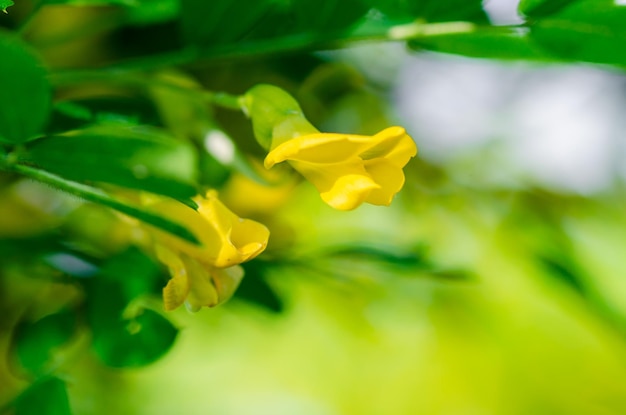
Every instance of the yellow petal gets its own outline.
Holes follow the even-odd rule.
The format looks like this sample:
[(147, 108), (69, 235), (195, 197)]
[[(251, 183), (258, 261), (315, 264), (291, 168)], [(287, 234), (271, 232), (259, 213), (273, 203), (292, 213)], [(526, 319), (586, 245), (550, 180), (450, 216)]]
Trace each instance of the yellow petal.
[(219, 247), (211, 261), (215, 267), (224, 268), (244, 262), (253, 258), (262, 252), (266, 248), (269, 235), (269, 230), (263, 225), (252, 220), (240, 218), (232, 212), (217, 199), (214, 194), (208, 193), (204, 201), (199, 205), (198, 212), (209, 222), (213, 225), (220, 238)]
[(395, 126), (397, 127), (390, 127), (380, 132), (372, 137), (371, 146), (359, 155), (364, 160), (371, 160), (377, 158), (385, 158), (394, 164), (399, 167), (403, 167), (408, 163), (409, 159), (417, 154), (417, 148), (412, 138), (406, 132), (404, 128)]
[(292, 162), (292, 166), (297, 170), (310, 182), (317, 188), (323, 200), (333, 208), (341, 210), (350, 210), (355, 208), (361, 204), (367, 197), (371, 190), (379, 187), (368, 174), (362, 164), (358, 162), (328, 165), (320, 165), (308, 163)]
[(371, 190), (365, 201), (371, 204), (388, 206), (397, 192), (401, 190), (405, 181), (405, 177), (402, 169), (385, 159), (377, 159), (365, 162), (365, 167), (367, 171), (379, 186), (379, 188)]
[(186, 269), (183, 262), (180, 257), (165, 247), (157, 245), (155, 248), (158, 260), (168, 267), (171, 278), (163, 289), (163, 297), (164, 307), (166, 311), (170, 311), (179, 307), (185, 300), (189, 291), (189, 282)]
[(212, 281), (212, 276), (213, 268), (206, 264), (204, 264), (193, 258), (185, 258), (184, 262), (188, 273), (190, 286), (188, 295), (185, 303), (189, 311), (197, 311), (202, 307), (215, 307), (219, 302), (219, 298), (218, 293)]
[(367, 144), (371, 138), (366, 136), (340, 134), (321, 133), (317, 134), (311, 134), (295, 138), (287, 141), (277, 147), (268, 154), (264, 162), (265, 167), (269, 169), (275, 164), (288, 160), (316, 163), (332, 164), (355, 158)]

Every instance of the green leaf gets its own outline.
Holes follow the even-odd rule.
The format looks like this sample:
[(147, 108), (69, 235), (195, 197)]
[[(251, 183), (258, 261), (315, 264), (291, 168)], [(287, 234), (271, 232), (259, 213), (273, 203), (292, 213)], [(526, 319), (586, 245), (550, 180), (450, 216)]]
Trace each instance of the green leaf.
[(73, 311), (62, 311), (62, 312), (49, 315), (33, 323), (22, 324), (18, 328), (16, 334), (15, 343), (16, 353), (21, 364), (25, 368), (36, 375), (40, 375), (46, 372), (49, 368), (50, 360), (55, 349), (63, 345), (71, 338), (75, 331), (76, 327), (76, 317)]
[(284, 305), (282, 300), (268, 283), (264, 275), (267, 265), (264, 265), (262, 261), (257, 260), (242, 264), (245, 271), (245, 276), (234, 294), (234, 298), (241, 299), (260, 306), (269, 311), (276, 313), (281, 313), (284, 309)]
[(143, 190), (176, 198), (187, 198), (196, 194), (197, 163), (195, 150), (191, 146), (164, 135), (157, 129), (121, 127), (111, 126), (86, 130), (71, 134), (47, 137), (31, 144), (20, 157), (20, 161), (36, 165), (45, 170), (71, 180), (110, 183), (130, 188)]
[(118, 284), (124, 297), (125, 304), (142, 295), (149, 293), (153, 293), (158, 286), (161, 269), (153, 260), (136, 247), (133, 246), (125, 251), (111, 258), (102, 265), (100, 272), (100, 278), (105, 278)]
[(130, 249), (110, 259), (102, 265), (100, 274), (84, 282), (88, 298), (87, 303), (87, 318), (93, 333), (93, 348), (100, 359), (106, 364), (113, 367), (137, 367), (149, 364), (160, 358), (172, 347), (178, 332), (171, 322), (156, 312), (148, 309), (137, 309), (132, 302), (139, 297), (160, 291), (163, 284), (161, 269), (149, 258), (137, 248)]
[(612, 0), (581, 0), (566, 7), (557, 13), (536, 21), (531, 27), (530, 37), (539, 45), (555, 55), (569, 60), (619, 65), (626, 65), (626, 23), (626, 7), (618, 5)]
[[(214, 0), (209, 2), (201, 0), (182, 0), (181, 8), (183, 38), (188, 42), (206, 48), (222, 45), (253, 41), (261, 39), (274, 39), (279, 43), (283, 37), (307, 34), (315, 38), (327, 38), (336, 37), (338, 33), (344, 32), (368, 11), (369, 7), (364, 0), (271, 0), (248, 2), (244, 8), (240, 3), (229, 0)], [(225, 21), (229, 22), (228, 26), (220, 23)]]
[(420, 1), (412, 0), (369, 0), (371, 5), (391, 18), (407, 21), (421, 19), (427, 22), (468, 21), (482, 23), (488, 22), (488, 18), (482, 7), (482, 0), (424, 0)]
[[(144, 366), (154, 362), (166, 354), (175, 342), (178, 332), (171, 322), (156, 312), (145, 308), (135, 317), (128, 319), (119, 318), (115, 319), (115, 315), (108, 315), (92, 322), (93, 338), (93, 346), (97, 355), (106, 365), (119, 368), (138, 367)], [(100, 313), (106, 313), (107, 308), (99, 308), (95, 310)]]
[(538, 46), (532, 43), (527, 33), (518, 32), (508, 28), (490, 27), (478, 28), (473, 32), (467, 33), (446, 34), (413, 39), (408, 42), (410, 48), (416, 50), (425, 49), (438, 52), (449, 53), (472, 57), (511, 60), (521, 59), (528, 60), (555, 60), (551, 56)]
[(15, 4), (14, 3), (12, 0), (0, 0), (0, 8), (4, 13), (8, 13), (7, 10), (7, 8)]
[(574, 2), (576, 0), (521, 0), (518, 6), (519, 13), (529, 17), (538, 17), (550, 15), (558, 11), (570, 3)]
[(19, 143), (34, 139), (41, 133), (47, 121), (49, 115), (51, 98), (50, 86), (46, 78), (47, 73), (38, 58), (21, 41), (6, 34), (0, 32), (0, 98), (0, 142), (11, 143)]
[(60, 4), (76, 6), (87, 6), (110, 5), (133, 6), (140, 5), (140, 0), (42, 0), (44, 4), (50, 5), (55, 4)]
[(14, 415), (39, 415), (43, 414), (50, 415), (71, 415), (71, 411), (67, 392), (65, 382), (55, 377), (51, 377), (34, 383), (19, 397), (15, 404)]

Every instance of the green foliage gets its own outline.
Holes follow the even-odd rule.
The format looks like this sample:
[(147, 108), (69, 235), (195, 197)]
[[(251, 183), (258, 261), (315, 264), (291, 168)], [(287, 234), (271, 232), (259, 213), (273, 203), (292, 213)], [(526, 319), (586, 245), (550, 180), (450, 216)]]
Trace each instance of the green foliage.
[(47, 73), (42, 64), (23, 42), (6, 33), (0, 32), (0, 54), (2, 58), (0, 62), (0, 106), (3, 110), (0, 114), (0, 143), (20, 143), (37, 137), (42, 131), (48, 118), (51, 98), (50, 87), (46, 78)]
[(529, 17), (539, 17), (549, 15), (554, 13), (571, 3), (573, 3), (577, 0), (521, 0), (518, 6), (519, 13)]
[(579, 0), (553, 14), (548, 15), (534, 22), (531, 28), (531, 36), (537, 43), (556, 56), (569, 60), (622, 65), (626, 65), (626, 54), (622, 46), (626, 40), (626, 29), (623, 23), (626, 18), (626, 9), (610, 0)]
[(0, 3), (0, 9), (5, 13), (7, 13), (7, 8), (15, 4), (14, 3), (12, 0), (1, 0)]
[(106, 364), (113, 367), (137, 367), (149, 364), (163, 356), (173, 345), (178, 331), (171, 322), (155, 311), (131, 304), (134, 299), (156, 290), (161, 274), (156, 264), (134, 247), (108, 260), (101, 267), (99, 275), (86, 282), (89, 299), (88, 304), (87, 319), (93, 335), (93, 348), (98, 357)]
[(19, 359), (20, 365), (35, 375), (44, 375), (51, 367), (51, 360), (54, 350), (64, 345), (75, 333), (77, 324), (76, 315), (73, 311), (66, 310), (46, 316), (39, 320), (32, 323), (26, 323), (17, 328), (15, 343), (16, 353)]
[(189, 198), (197, 193), (194, 184), (197, 174), (196, 154), (191, 147), (164, 134), (160, 130), (137, 127), (116, 126), (112, 125), (92, 128), (75, 134), (52, 136), (33, 142), (20, 157), (21, 161), (34, 164), (43, 169), (71, 180), (75, 180), (110, 183), (125, 187), (148, 191), (176, 198)]
[(60, 379), (54, 377), (50, 377), (34, 384), (20, 397), (15, 406), (15, 415), (34, 415), (42, 413), (42, 408), (45, 408), (45, 413), (52, 415), (71, 415), (70, 405), (65, 382)]

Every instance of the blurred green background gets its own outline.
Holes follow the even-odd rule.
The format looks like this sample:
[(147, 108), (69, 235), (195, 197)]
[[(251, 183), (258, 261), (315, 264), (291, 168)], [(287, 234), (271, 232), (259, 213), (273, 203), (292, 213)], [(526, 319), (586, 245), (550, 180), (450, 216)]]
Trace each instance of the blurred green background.
[[(314, 414), (463, 414), (626, 414), (626, 221), (624, 113), (626, 106), (623, 6), (613, 1), (360, 1), (98, 1), (17, 1), (0, 19), (2, 51), (30, 50), (45, 66), (53, 97), (48, 110), (44, 88), (26, 96), (23, 112), (7, 91), (1, 99), (0, 136), (24, 113), (25, 125), (41, 111), (47, 121), (31, 128), (46, 137), (99, 125), (101, 137), (113, 137), (121, 127), (152, 126), (140, 134), (166, 131), (185, 145), (171, 147), (180, 166), (151, 183), (140, 182), (124, 163), (135, 137), (124, 147), (72, 147), (64, 142), (2, 144), (0, 156), (25, 146), (28, 162), (64, 177), (123, 197), (134, 188), (185, 199), (190, 183), (219, 189), (221, 199), (238, 215), (265, 223), (272, 233), (266, 253), (245, 265), (246, 277), (229, 303), (193, 314), (183, 309), (164, 313), (159, 295), (168, 278), (164, 269), (134, 243), (135, 226), (101, 205), (86, 202), (10, 171), (0, 172), (0, 411), (18, 414)], [(240, 94), (257, 83), (274, 83), (293, 93), (312, 122), (322, 131), (371, 135), (390, 125), (404, 125), (421, 150), (405, 169), (406, 184), (390, 207), (363, 206), (352, 212), (336, 212), (323, 203), (311, 184), (289, 177), (271, 188), (254, 182), (254, 167), (264, 156), (244, 115), (215, 105), (184, 89)], [(242, 160), (224, 164), (204, 133), (217, 130), (236, 145)], [(12, 59), (27, 62), (10, 74), (17, 83), (30, 62), (16, 51)], [(145, 165), (156, 170), (163, 159), (155, 151)]]

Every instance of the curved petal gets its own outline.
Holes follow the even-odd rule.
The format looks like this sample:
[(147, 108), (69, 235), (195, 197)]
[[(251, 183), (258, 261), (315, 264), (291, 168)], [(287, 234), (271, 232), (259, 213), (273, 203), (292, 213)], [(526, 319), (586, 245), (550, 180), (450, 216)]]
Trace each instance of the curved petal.
[(397, 166), (402, 167), (408, 163), (409, 159), (417, 154), (417, 148), (412, 138), (406, 132), (404, 128), (395, 126), (396, 127), (390, 127), (380, 132), (372, 137), (372, 145), (359, 155), (364, 160), (372, 160), (376, 158), (385, 158)]
[(377, 159), (366, 162), (365, 167), (368, 172), (380, 187), (371, 191), (365, 201), (375, 205), (382, 205), (389, 206), (396, 193), (400, 191), (403, 186), (405, 181), (405, 177), (402, 169), (385, 159)]
[(235, 266), (223, 269), (215, 269), (213, 273), (213, 282), (218, 294), (218, 305), (230, 299), (239, 285), (244, 275), (244, 269), (240, 266)]
[(151, 228), (152, 233), (160, 244), (168, 247), (173, 251), (183, 252), (193, 257), (204, 260), (209, 261), (217, 257), (221, 249), (222, 239), (213, 225), (197, 211), (177, 201), (169, 199), (162, 199), (150, 206), (152, 210), (160, 214), (181, 224), (191, 231), (201, 243), (201, 246), (197, 246), (169, 233), (160, 230), (155, 228)]
[(171, 278), (163, 289), (163, 294), (164, 310), (171, 311), (179, 307), (185, 300), (189, 292), (189, 282), (186, 268), (179, 256), (163, 246), (157, 245), (155, 248), (157, 257), (159, 261), (166, 265), (169, 271)]
[(336, 163), (355, 158), (363, 149), (367, 144), (371, 137), (365, 136), (341, 134), (320, 133), (306, 135), (289, 140), (278, 146), (268, 154), (264, 161), (265, 167), (269, 169), (276, 164), (287, 160), (300, 161), (315, 163)]
[(213, 226), (220, 238), (219, 247), (214, 251), (216, 255), (210, 258), (214, 266), (221, 268), (232, 266), (249, 260), (261, 253), (267, 245), (270, 231), (263, 225), (252, 220), (240, 218), (232, 212), (216, 198), (214, 192), (208, 192), (203, 202), (199, 204), (198, 212)]
[(351, 163), (327, 165), (320, 165), (309, 163), (292, 162), (293, 167), (298, 171), (317, 188), (323, 200), (332, 207), (339, 210), (351, 210), (359, 206), (367, 197), (372, 190), (379, 188), (379, 185), (370, 177), (361, 163)]
[(188, 273), (189, 283), (189, 292), (185, 304), (189, 311), (197, 311), (202, 307), (215, 307), (219, 302), (219, 296), (212, 280), (212, 273), (214, 269), (192, 258), (184, 258), (184, 263)]

